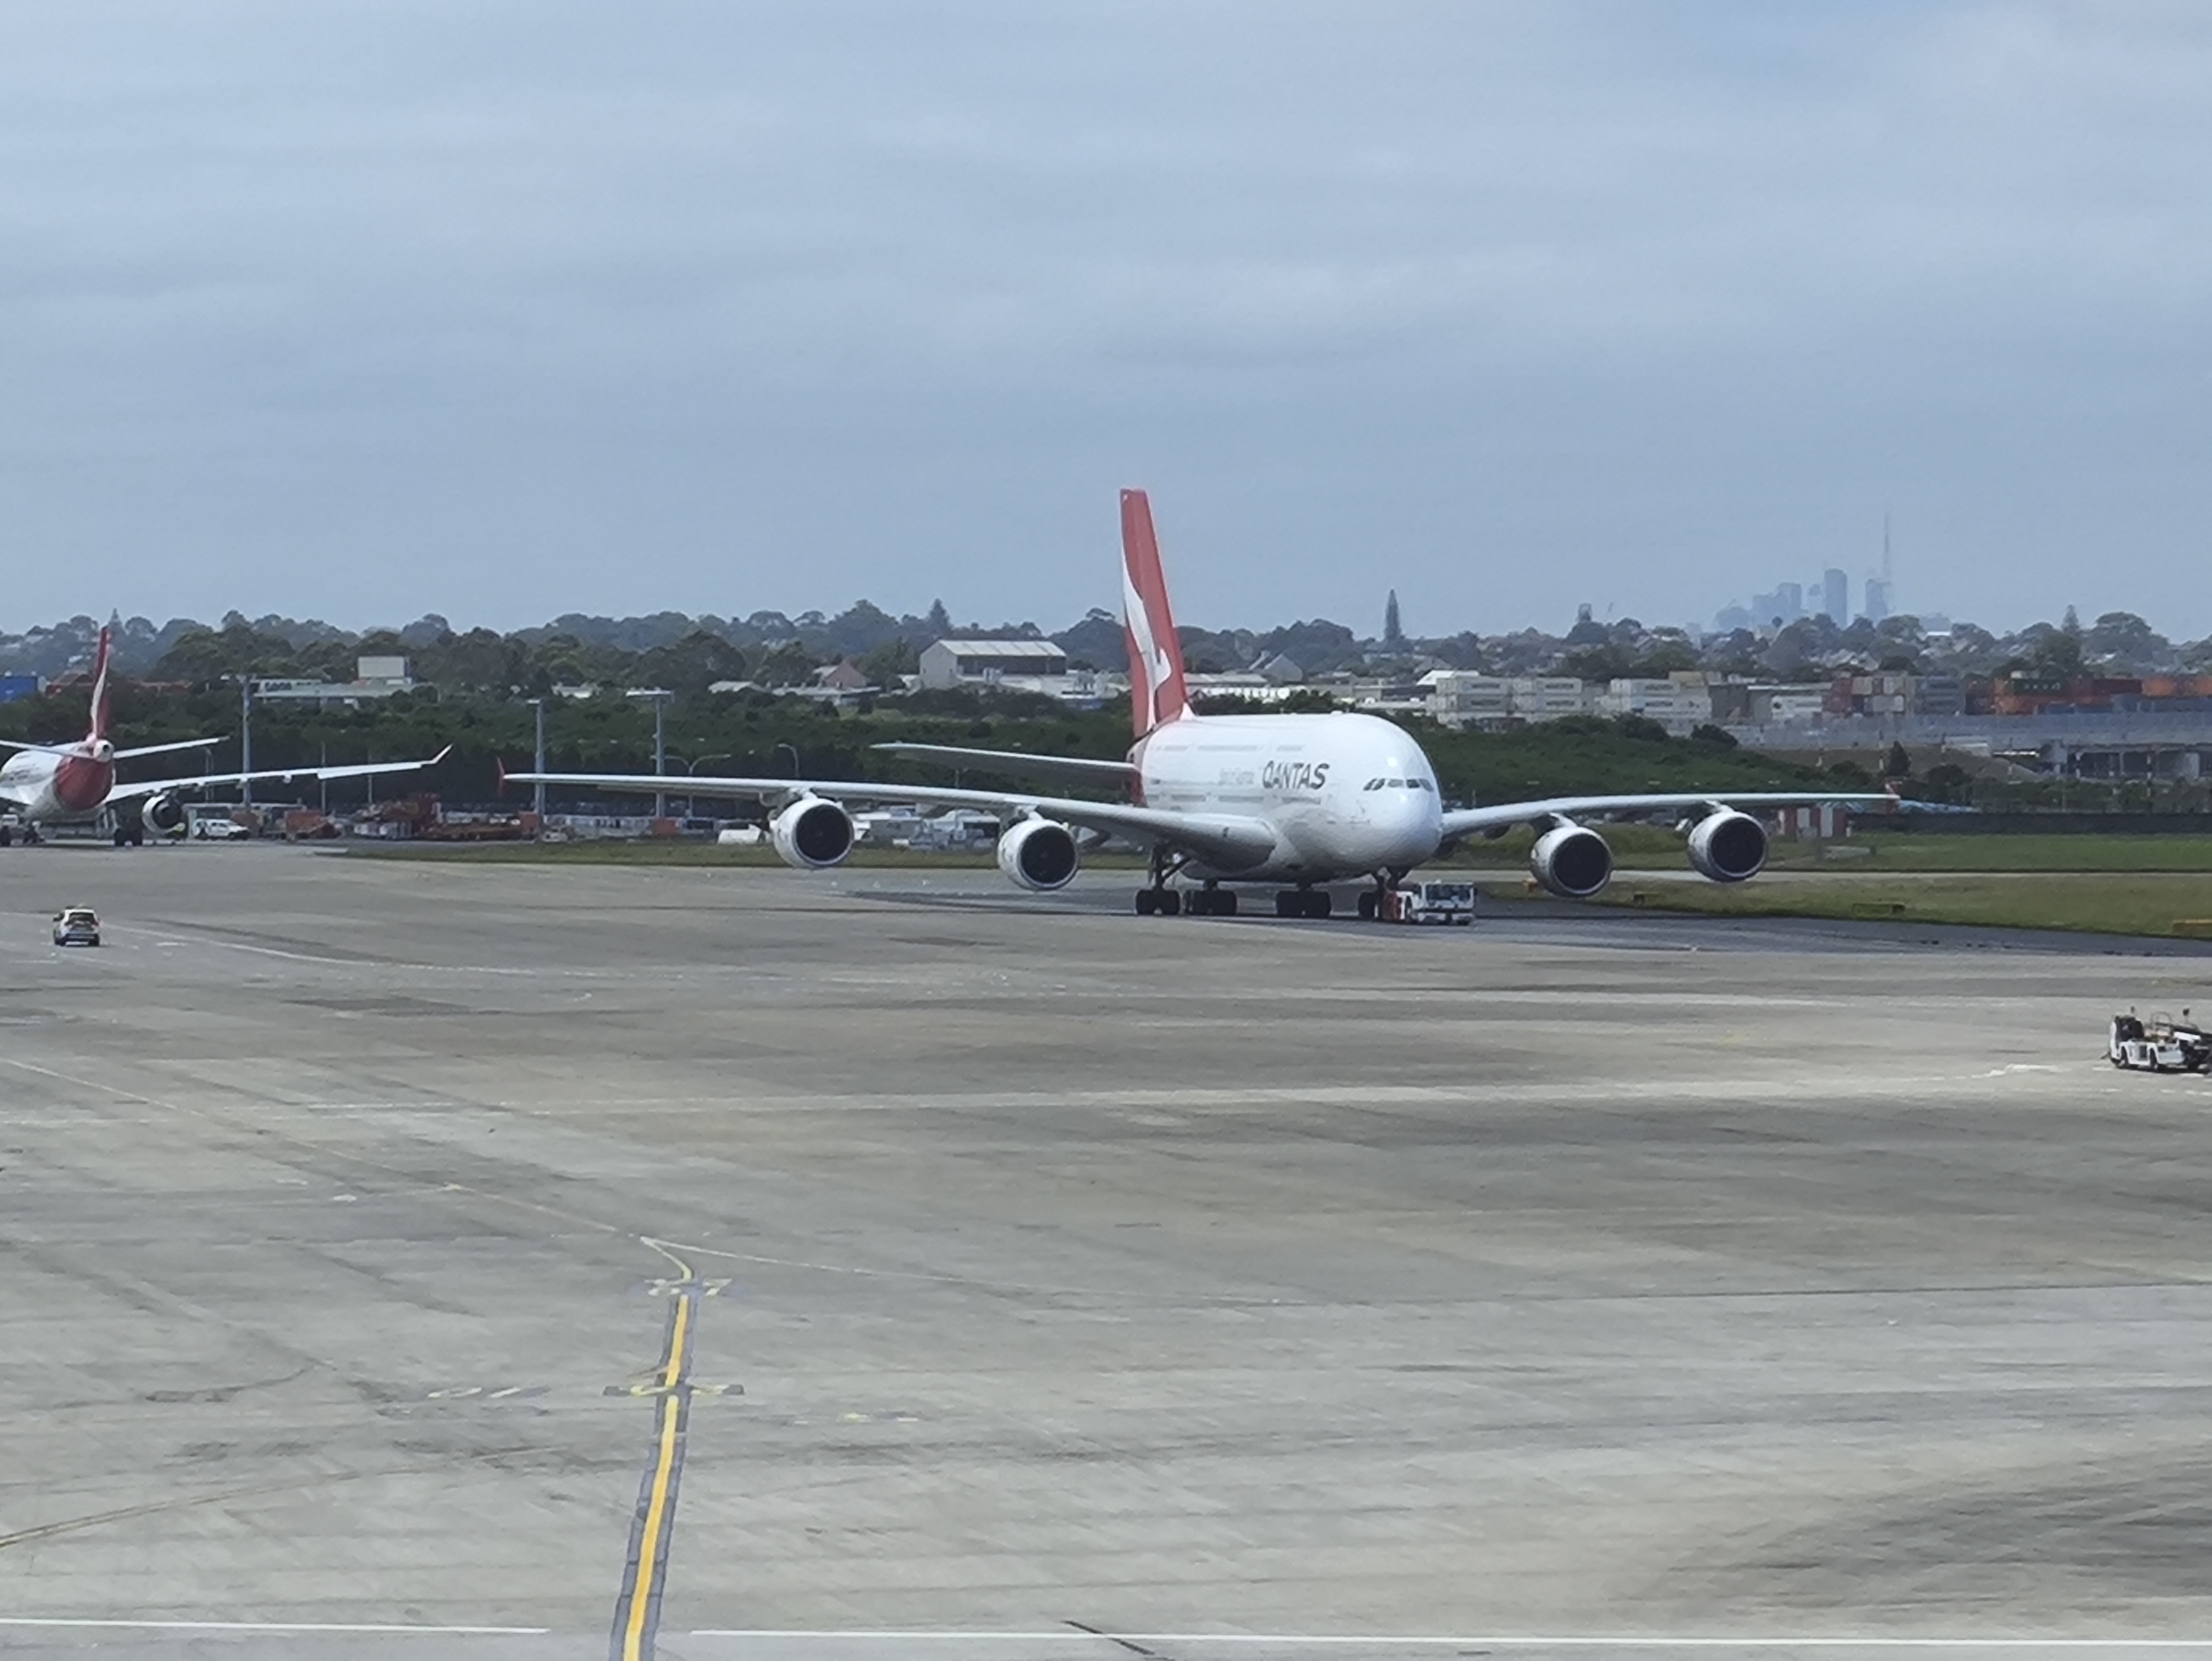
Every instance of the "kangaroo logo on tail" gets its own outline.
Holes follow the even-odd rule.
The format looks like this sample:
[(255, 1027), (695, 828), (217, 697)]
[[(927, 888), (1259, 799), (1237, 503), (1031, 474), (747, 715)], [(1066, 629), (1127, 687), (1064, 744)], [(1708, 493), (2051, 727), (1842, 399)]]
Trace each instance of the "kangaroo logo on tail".
[(1146, 493), (1139, 490), (1124, 490), (1121, 499), (1125, 567), (1125, 618), (1132, 687), (1133, 720), (1136, 734), (1140, 738), (1159, 726), (1190, 714), (1182, 656), (1170, 605), (1164, 571)]

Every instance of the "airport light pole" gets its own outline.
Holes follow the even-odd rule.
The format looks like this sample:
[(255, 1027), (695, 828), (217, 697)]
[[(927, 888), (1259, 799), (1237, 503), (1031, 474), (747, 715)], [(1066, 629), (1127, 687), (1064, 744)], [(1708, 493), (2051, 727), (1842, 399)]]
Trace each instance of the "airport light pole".
[[(696, 777), (697, 767), (703, 762), (713, 760), (728, 761), (734, 758), (734, 752), (711, 753), (688, 760), (679, 757), (676, 759), (683, 762), (688, 776)], [(696, 812), (696, 798), (687, 794), (684, 799), (687, 815)]]
[[(252, 680), (250, 672), (240, 676), (241, 723), (241, 774), (250, 776), (252, 770), (251, 723)], [(241, 777), (240, 784), (241, 806), (250, 807), (252, 804), (250, 777)]]
[[(674, 694), (665, 689), (653, 688), (632, 691), (628, 696), (653, 702), (654, 710), (654, 773), (657, 779), (665, 776), (665, 708)], [(667, 818), (665, 790), (657, 789), (655, 794), (653, 817), (657, 819)]]
[[(534, 711), (535, 720), (534, 770), (542, 775), (546, 770), (546, 698), (538, 696), (527, 701)], [(533, 786), (533, 808), (542, 829), (546, 809), (546, 784), (541, 780)]]

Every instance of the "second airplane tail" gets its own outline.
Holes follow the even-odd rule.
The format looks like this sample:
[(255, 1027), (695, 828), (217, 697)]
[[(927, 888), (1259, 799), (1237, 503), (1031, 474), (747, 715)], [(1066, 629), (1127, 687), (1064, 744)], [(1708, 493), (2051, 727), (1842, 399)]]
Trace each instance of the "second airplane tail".
[(98, 637), (91, 691), (89, 723), (86, 740), (88, 744), (97, 744), (108, 737), (110, 697), (109, 675), (112, 650), (111, 629), (103, 625)]
[(1162, 562), (1146, 494), (1142, 490), (1124, 490), (1121, 496), (1125, 571), (1125, 619), (1132, 688), (1133, 721), (1136, 734), (1140, 738), (1159, 726), (1188, 715), (1189, 706), (1182, 654), (1171, 612)]

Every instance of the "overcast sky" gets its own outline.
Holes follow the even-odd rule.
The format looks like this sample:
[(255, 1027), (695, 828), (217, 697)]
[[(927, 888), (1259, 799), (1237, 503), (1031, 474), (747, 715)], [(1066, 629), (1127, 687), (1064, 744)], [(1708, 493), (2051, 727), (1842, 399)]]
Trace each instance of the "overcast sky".
[(1893, 508), (1902, 602), (2004, 624), (2130, 608), (2177, 636), (2211, 633), (2212, 8), (2197, 3), (1296, 3), (1296, 0), (569, 4), (562, 0), (78, 0), (0, 9), (0, 628), (77, 613), (318, 615), (352, 627), (435, 612), (509, 628), (566, 611), (837, 610), (854, 599), (1057, 625), (1118, 598), (1115, 490), (1151, 487), (1182, 622), (1215, 626), (1326, 615), (1372, 631), (1394, 585), (1413, 633), (1566, 624), (1575, 605), (1674, 623), (1833, 563), (1863, 575)]

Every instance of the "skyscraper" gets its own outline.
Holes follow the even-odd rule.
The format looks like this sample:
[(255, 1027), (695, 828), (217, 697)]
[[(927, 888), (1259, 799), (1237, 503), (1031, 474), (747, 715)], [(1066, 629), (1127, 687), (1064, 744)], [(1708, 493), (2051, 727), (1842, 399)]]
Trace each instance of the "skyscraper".
[(1844, 570), (1830, 567), (1824, 572), (1822, 579), (1822, 611), (1838, 628), (1847, 626), (1851, 620), (1849, 606), (1849, 581)]
[(1772, 592), (1754, 596), (1750, 606), (1757, 618), (1759, 628), (1778, 624), (1784, 626), (1800, 619), (1803, 614), (1803, 592), (1802, 585), (1784, 581)]

